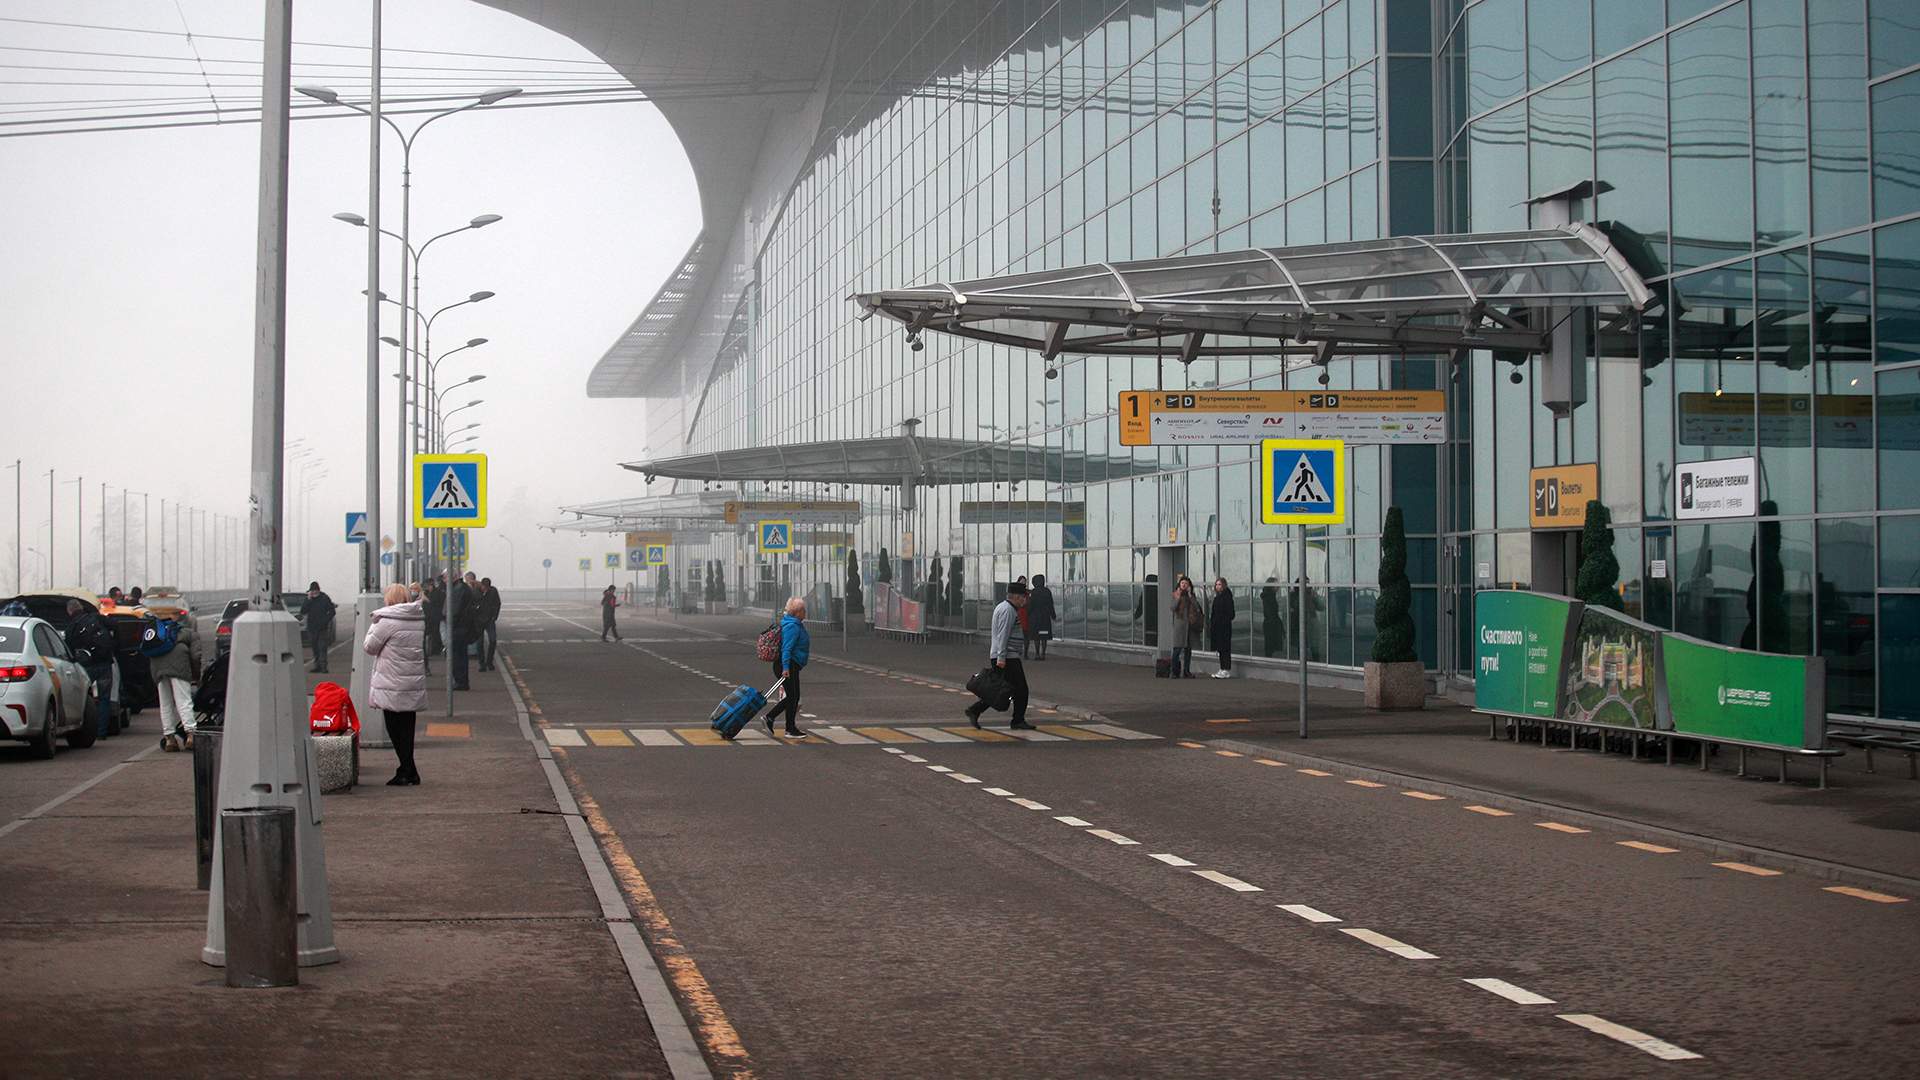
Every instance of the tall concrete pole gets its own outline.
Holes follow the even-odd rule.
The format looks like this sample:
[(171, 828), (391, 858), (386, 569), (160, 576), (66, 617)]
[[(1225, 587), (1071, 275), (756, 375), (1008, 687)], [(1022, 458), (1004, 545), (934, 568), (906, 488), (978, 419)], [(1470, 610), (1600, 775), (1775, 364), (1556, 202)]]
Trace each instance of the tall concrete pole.
[[(372, 0), (371, 25), (371, 99), (369, 105), (369, 188), (367, 218), (367, 392), (365, 448), (365, 508), (368, 542), (362, 548), (361, 594), (378, 593), (379, 586), (378, 540), (381, 535), (379, 452), (380, 355), (380, 218), (381, 202), (380, 169), (382, 137), (381, 119), (382, 35), (381, 0)], [(360, 650), (354, 649), (356, 669)]]

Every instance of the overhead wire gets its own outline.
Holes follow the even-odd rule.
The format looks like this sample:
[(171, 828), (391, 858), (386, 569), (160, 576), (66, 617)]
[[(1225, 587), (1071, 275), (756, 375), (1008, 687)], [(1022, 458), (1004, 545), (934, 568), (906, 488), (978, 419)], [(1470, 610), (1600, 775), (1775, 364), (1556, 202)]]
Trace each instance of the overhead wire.
[(209, 100), (213, 106), (217, 117), (220, 111), (220, 104), (215, 94), (204, 63), (201, 59), (199, 51), (180, 0), (174, 0), (175, 8), (185, 34), (185, 40), (191, 52), (207, 91)]

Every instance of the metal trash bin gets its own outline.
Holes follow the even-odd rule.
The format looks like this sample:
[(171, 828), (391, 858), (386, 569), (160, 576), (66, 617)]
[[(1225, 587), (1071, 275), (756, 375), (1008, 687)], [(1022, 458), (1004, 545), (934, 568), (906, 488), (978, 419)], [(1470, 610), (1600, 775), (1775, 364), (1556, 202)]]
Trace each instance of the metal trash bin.
[(202, 727), (193, 733), (193, 763), (197, 888), (203, 891), (209, 890), (214, 847), (222, 731), (217, 728)]
[(227, 809), (220, 812), (222, 856), (226, 986), (245, 988), (282, 987), (298, 985), (298, 936), (295, 811), (289, 807)]

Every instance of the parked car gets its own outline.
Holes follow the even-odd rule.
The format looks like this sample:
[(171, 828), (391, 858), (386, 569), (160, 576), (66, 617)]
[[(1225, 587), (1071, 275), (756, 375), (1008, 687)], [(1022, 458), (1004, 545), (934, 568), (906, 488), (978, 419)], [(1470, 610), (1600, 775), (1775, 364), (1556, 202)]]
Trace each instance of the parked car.
[(36, 756), (44, 759), (56, 756), (56, 740), (62, 737), (75, 749), (91, 746), (97, 735), (93, 720), (95, 706), (91, 681), (83, 667), (73, 659), (59, 633), (47, 621), (29, 616), (0, 616), (0, 738), (29, 742)]
[[(63, 637), (62, 644), (64, 648), (64, 634), (71, 622), (66, 610), (67, 600), (78, 600), (97, 611), (101, 610), (98, 597), (86, 590), (53, 588), (43, 592), (19, 595), (0, 602), (0, 608), (17, 602), (26, 607), (28, 614), (49, 624), (55, 633)], [(123, 699), (123, 675), (120, 664), (116, 662), (113, 673), (112, 699), (116, 704), (110, 715), (109, 732), (116, 735), (125, 728), (128, 714)]]
[(242, 598), (228, 601), (223, 611), (215, 631), (215, 657), (226, 656), (230, 649), (233, 624), (236, 618), (247, 610), (250, 600)]

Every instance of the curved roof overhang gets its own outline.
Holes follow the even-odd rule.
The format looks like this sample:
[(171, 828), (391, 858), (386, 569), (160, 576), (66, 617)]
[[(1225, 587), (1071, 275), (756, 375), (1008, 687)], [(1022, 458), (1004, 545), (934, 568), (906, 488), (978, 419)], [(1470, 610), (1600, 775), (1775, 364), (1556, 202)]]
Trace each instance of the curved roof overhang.
[(1033, 481), (1057, 483), (1084, 483), (1096, 472), (1103, 478), (1155, 471), (1153, 467), (1047, 447), (901, 435), (895, 436), (727, 450), (622, 464), (649, 477), (711, 482), (753, 481), (864, 484), (890, 486), (941, 486), (974, 483)]
[(1369, 353), (1470, 348), (1545, 352), (1554, 321), (1571, 308), (1609, 308), (1638, 313), (1655, 295), (1598, 228), (1578, 223), (1554, 229), (1387, 239), (1285, 248), (1263, 248), (1087, 266), (855, 295), (866, 315), (880, 314), (903, 324), (912, 340), (927, 329), (1037, 351), (1050, 361), (1061, 355), (1177, 355), (1179, 359), (1284, 352)]

